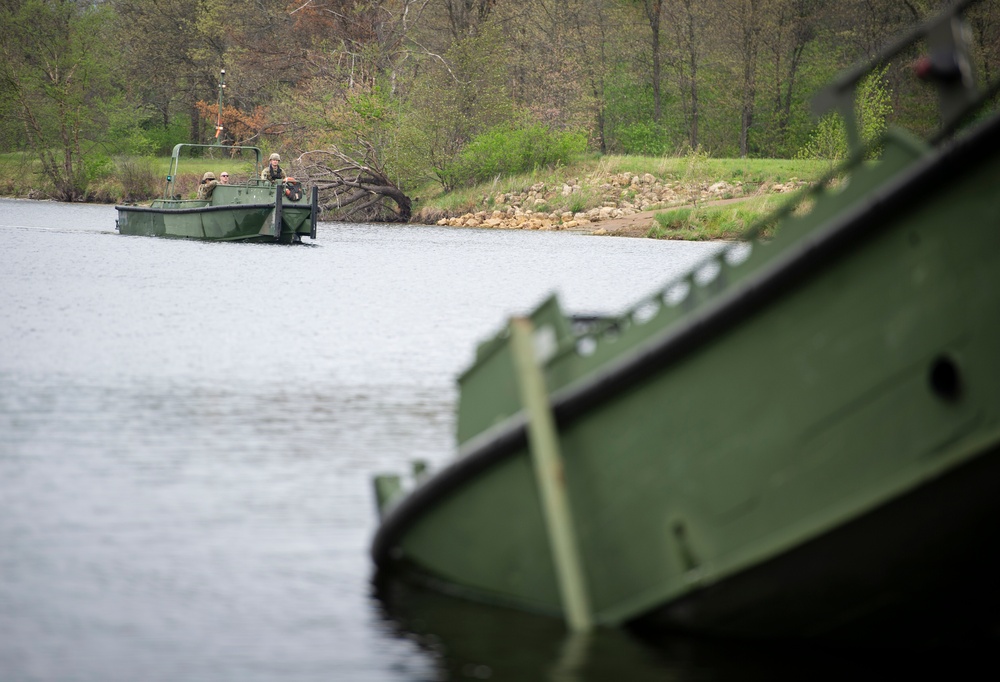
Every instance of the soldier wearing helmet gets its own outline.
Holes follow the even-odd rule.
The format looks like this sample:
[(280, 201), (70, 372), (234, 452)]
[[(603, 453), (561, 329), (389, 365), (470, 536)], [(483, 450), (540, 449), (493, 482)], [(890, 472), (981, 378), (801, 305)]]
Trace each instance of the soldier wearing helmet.
[(280, 166), (280, 155), (273, 152), (270, 156), (268, 165), (263, 168), (260, 176), (261, 180), (270, 181), (268, 182), (276, 183), (284, 181), (287, 176)]
[(204, 174), (197, 191), (197, 198), (200, 200), (209, 200), (213, 193), (217, 183), (214, 173), (210, 171)]

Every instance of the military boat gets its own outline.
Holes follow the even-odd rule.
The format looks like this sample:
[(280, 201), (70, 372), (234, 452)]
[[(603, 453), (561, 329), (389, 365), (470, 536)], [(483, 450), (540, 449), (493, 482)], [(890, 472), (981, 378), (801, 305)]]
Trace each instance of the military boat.
[(261, 150), (255, 147), (241, 146), (220, 147), (228, 153), (253, 153), (255, 157), (255, 170), (253, 178), (241, 183), (217, 184), (208, 199), (183, 199), (174, 193), (179, 163), (184, 151), (201, 148), (220, 149), (218, 145), (178, 144), (174, 148), (162, 198), (154, 200), (150, 206), (117, 205), (117, 229), (121, 234), (233, 241), (298, 242), (303, 237), (316, 238), (318, 203), (316, 186), (307, 192), (293, 178), (278, 184), (256, 179), (261, 171)]
[[(909, 624), (925, 632), (998, 632), (1000, 551), (1000, 276), (1000, 116), (983, 109), (998, 92), (996, 83), (981, 90), (972, 77), (961, 2), (885, 49), (872, 64), (848, 72), (817, 100), (845, 114), (852, 159), (770, 221), (612, 319), (587, 319), (565, 314), (553, 296), (479, 346), (474, 363), (459, 378), (457, 457), (441, 470), (381, 475), (374, 480), (380, 522), (370, 549), (379, 574), (411, 579), (446, 593), (564, 618), (573, 630), (622, 625), (735, 637), (837, 637), (845, 633), (883, 635)], [(878, 162), (865, 161), (854, 118), (854, 90), (866, 73), (917, 43), (926, 45), (929, 55), (916, 69), (938, 89), (943, 127), (929, 141), (892, 129), (881, 140)]]

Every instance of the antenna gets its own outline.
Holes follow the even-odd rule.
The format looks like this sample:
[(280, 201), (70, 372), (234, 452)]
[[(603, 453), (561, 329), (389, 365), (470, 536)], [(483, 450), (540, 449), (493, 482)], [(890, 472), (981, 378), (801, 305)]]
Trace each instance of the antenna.
[(217, 122), (215, 136), (217, 145), (221, 143), (220, 136), (223, 129), (221, 122), (222, 105), (223, 99), (223, 94), (225, 87), (225, 69), (221, 69), (220, 74), (218, 101)]

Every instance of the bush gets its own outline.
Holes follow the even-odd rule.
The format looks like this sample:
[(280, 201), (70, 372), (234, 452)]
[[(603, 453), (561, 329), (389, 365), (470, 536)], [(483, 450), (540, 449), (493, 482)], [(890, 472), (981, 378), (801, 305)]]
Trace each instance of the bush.
[(651, 121), (645, 121), (619, 127), (616, 132), (617, 141), (624, 154), (629, 154), (649, 156), (661, 156), (667, 151), (670, 145), (670, 138), (663, 126)]
[(579, 132), (563, 132), (555, 131), (541, 124), (532, 124), (522, 127), (501, 125), (475, 136), (461, 151), (456, 162), (444, 171), (449, 185), (456, 186), (486, 182), (498, 176), (522, 173), (543, 167), (566, 163), (586, 149), (586, 134)]
[(89, 182), (104, 179), (111, 175), (114, 169), (114, 165), (111, 158), (104, 154), (97, 153), (84, 156), (84, 168), (86, 180)]
[(122, 187), (122, 202), (133, 202), (147, 200), (157, 195), (158, 175), (154, 166), (153, 160), (147, 157), (119, 157), (115, 162), (118, 179)]
[[(174, 119), (167, 125), (160, 124), (156, 125), (150, 125), (143, 130), (144, 141), (152, 153), (158, 155), (169, 155), (176, 144), (190, 142), (190, 133), (188, 121), (180, 119)], [(132, 144), (132, 153), (147, 153), (144, 148), (140, 150), (138, 144)]]
[[(892, 114), (891, 93), (885, 81), (886, 74), (889, 68), (888, 64), (879, 69), (875, 69), (858, 83), (855, 101), (855, 112), (857, 119), (858, 131), (862, 143), (867, 149), (867, 158), (877, 157), (881, 150), (875, 144), (888, 128), (888, 118)], [(838, 113), (830, 113), (821, 119), (806, 145), (796, 155), (796, 159), (821, 159), (838, 160), (847, 158), (850, 154), (844, 120)]]

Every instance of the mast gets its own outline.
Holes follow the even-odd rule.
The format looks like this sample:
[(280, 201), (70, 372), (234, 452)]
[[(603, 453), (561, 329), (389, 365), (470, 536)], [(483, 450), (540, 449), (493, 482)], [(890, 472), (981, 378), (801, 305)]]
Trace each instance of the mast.
[(221, 117), (223, 98), (223, 94), (225, 86), (225, 69), (221, 69), (218, 90), (217, 122), (215, 135), (216, 145), (221, 145), (221, 140), (220, 136), (223, 129), (221, 122)]

